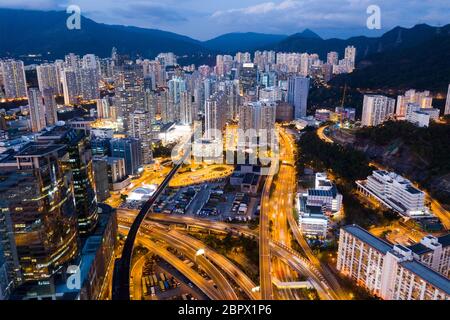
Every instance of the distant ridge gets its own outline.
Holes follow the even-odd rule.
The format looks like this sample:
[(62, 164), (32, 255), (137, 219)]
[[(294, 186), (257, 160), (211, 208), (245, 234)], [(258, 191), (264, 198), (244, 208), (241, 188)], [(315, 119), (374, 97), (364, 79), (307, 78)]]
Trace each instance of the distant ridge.
[(207, 41), (199, 41), (190, 37), (160, 30), (98, 23), (88, 18), (82, 17), (82, 30), (67, 30), (66, 25), (67, 14), (62, 11), (42, 11), (7, 9), (0, 9), (0, 56), (20, 57), (25, 60), (27, 54), (37, 54), (42, 55), (35, 61), (53, 60), (71, 52), (78, 54), (93, 53), (101, 57), (109, 56), (113, 46), (118, 48), (119, 52), (134, 57), (140, 56), (152, 58), (161, 52), (171, 51), (184, 58), (183, 62), (213, 63), (214, 55), (220, 53), (234, 54), (238, 51), (274, 50), (284, 52), (300, 52), (317, 53), (323, 61), (329, 51), (337, 51), (342, 58), (346, 46), (353, 45), (357, 50), (357, 62), (368, 60), (372, 55), (418, 47), (420, 44), (438, 37), (449, 35), (450, 25), (436, 28), (422, 23), (411, 28), (396, 27), (379, 37), (370, 37), (360, 36), (347, 39), (323, 39), (309, 28), (292, 35), (265, 34), (252, 32), (240, 33), (228, 33)]

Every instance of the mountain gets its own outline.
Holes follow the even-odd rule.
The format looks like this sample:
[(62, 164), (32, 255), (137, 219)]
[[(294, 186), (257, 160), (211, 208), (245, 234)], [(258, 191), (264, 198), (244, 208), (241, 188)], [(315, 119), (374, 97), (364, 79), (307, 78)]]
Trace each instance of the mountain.
[(339, 76), (332, 80), (332, 84), (341, 85), (345, 83), (354, 88), (381, 89), (397, 88), (398, 89), (407, 89), (412, 88), (424, 90), (431, 90), (437, 92), (446, 92), (450, 79), (450, 33), (445, 33), (441, 32), (428, 39), (408, 48), (401, 47), (388, 51), (371, 55), (360, 61), (356, 69), (353, 73)]
[(303, 32), (294, 34), (289, 37), (289, 38), (304, 39), (310, 39), (323, 40), (320, 36), (311, 30), (309, 29), (305, 29)]
[[(70, 52), (80, 54), (93, 53), (101, 57), (109, 56), (114, 45), (120, 53), (151, 58), (162, 52), (171, 51), (180, 56), (181, 63), (213, 64), (215, 53), (232, 53), (239, 51), (273, 50), (287, 52), (301, 52), (318, 53), (324, 61), (329, 51), (337, 51), (342, 58), (346, 46), (353, 45), (357, 48), (358, 68), (367, 67), (363, 70), (358, 70), (348, 79), (356, 84), (360, 81), (369, 85), (382, 83), (388, 85), (402, 82), (402, 74), (413, 74), (418, 86), (425, 82), (420, 79), (432, 73), (443, 79), (434, 85), (441, 87), (444, 76), (440, 70), (446, 70), (449, 59), (447, 55), (449, 51), (445, 40), (441, 43), (432, 40), (448, 36), (450, 32), (450, 24), (443, 27), (434, 27), (424, 24), (417, 25), (411, 28), (397, 27), (379, 37), (372, 38), (363, 36), (346, 39), (323, 39), (315, 33), (308, 29), (290, 36), (273, 34), (250, 33), (229, 33), (204, 42), (174, 33), (158, 30), (98, 23), (83, 16), (80, 30), (69, 30), (66, 26), (67, 13), (62, 11), (41, 11), (6, 9), (0, 9), (0, 57), (7, 56), (19, 57), (28, 63), (59, 58)], [(28, 54), (42, 55), (35, 58), (26, 58)], [(402, 73), (394, 75), (394, 70)]]
[(94, 53), (102, 57), (109, 56), (114, 45), (122, 52), (132, 55), (140, 55), (152, 57), (161, 52), (171, 51), (180, 55), (189, 54), (206, 53), (210, 50), (205, 49), (201, 42), (188, 37), (165, 31), (124, 26), (109, 25), (98, 23), (82, 16), (80, 30), (69, 30), (66, 26), (66, 20), (68, 16), (65, 12), (55, 11), (44, 12), (40, 11), (5, 9), (0, 9), (0, 56), (19, 56), (32, 53), (39, 54), (45, 54), (44, 58), (49, 59), (60, 58), (69, 52), (73, 52), (77, 54)]
[(333, 38), (324, 40), (319, 37), (308, 37), (301, 33), (292, 35), (273, 45), (266, 46), (261, 49), (290, 52), (301, 52), (318, 53), (321, 58), (325, 59), (328, 52), (333, 51), (337, 51), (342, 58), (346, 47), (352, 45), (356, 47), (357, 57), (358, 61), (362, 60), (373, 54), (385, 52), (398, 49), (406, 49), (414, 47), (430, 39), (450, 32), (450, 24), (443, 27), (434, 27), (424, 24), (420, 24), (410, 28), (397, 27), (387, 32), (380, 37), (366, 37), (364, 36), (352, 37), (346, 40)]
[(258, 48), (267, 46), (274, 45), (287, 37), (286, 35), (267, 34), (257, 33), (247, 32), (249, 33), (231, 33), (225, 34), (207, 41), (203, 42), (204, 46), (209, 49), (214, 51), (233, 54), (239, 51), (243, 52), (248, 51), (253, 51)]

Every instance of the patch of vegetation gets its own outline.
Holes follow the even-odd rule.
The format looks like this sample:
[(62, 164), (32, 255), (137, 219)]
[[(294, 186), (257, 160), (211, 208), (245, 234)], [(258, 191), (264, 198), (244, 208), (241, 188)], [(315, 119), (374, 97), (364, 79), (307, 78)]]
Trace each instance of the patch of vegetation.
[[(342, 106), (342, 99), (344, 91), (344, 86), (338, 86), (322, 87), (324, 86), (316, 87), (312, 87), (308, 97), (308, 103), (313, 107), (309, 109), (314, 111), (315, 109), (326, 108), (333, 110), (338, 106)], [(349, 107), (355, 108), (357, 112), (357, 116), (360, 116), (362, 112), (363, 94), (356, 90), (349, 87), (347, 87), (345, 95), (344, 106)]]
[(342, 287), (346, 292), (350, 292), (352, 301), (353, 300), (380, 300), (380, 299), (376, 297), (364, 288), (355, 284), (352, 279), (343, 276), (339, 278), (339, 282)]
[(153, 156), (154, 158), (163, 157), (163, 158), (170, 157), (173, 149), (174, 145), (169, 145), (165, 146), (160, 143), (153, 145)]
[[(448, 191), (432, 187), (435, 183), (435, 178), (450, 174), (450, 124), (443, 124), (431, 123), (429, 127), (425, 128), (420, 128), (408, 122), (402, 121), (390, 121), (376, 127), (362, 128), (356, 132), (356, 138), (363, 140), (367, 140), (372, 143), (381, 146), (388, 146), (397, 140), (402, 147), (407, 149), (416, 158), (421, 160), (421, 166), (426, 166), (421, 169), (420, 181), (418, 181), (422, 187), (429, 190), (432, 195), (440, 201), (446, 204), (450, 204), (450, 194)], [(408, 175), (408, 172), (402, 174)], [(390, 166), (388, 163), (384, 165)]]
[(372, 173), (373, 169), (369, 164), (369, 160), (365, 154), (351, 147), (346, 147), (336, 144), (331, 144), (324, 142), (317, 137), (315, 131), (306, 131), (298, 143), (299, 153), (297, 161), (298, 172), (302, 172), (307, 167), (312, 168), (316, 171), (328, 171), (333, 177), (338, 189), (343, 195), (343, 203), (345, 210), (344, 224), (357, 224), (365, 228), (371, 225), (383, 225), (389, 223), (390, 219), (389, 214), (384, 215), (385, 209), (375, 209), (360, 202), (355, 191), (355, 181), (364, 179)]
[(221, 236), (214, 234), (206, 234), (204, 235), (196, 233), (192, 233), (191, 235), (202, 241), (209, 247), (221, 254), (226, 256), (232, 252), (237, 253), (241, 253), (257, 268), (259, 268), (259, 246), (257, 240), (253, 237), (247, 237), (243, 235), (235, 236), (230, 232), (225, 236)]

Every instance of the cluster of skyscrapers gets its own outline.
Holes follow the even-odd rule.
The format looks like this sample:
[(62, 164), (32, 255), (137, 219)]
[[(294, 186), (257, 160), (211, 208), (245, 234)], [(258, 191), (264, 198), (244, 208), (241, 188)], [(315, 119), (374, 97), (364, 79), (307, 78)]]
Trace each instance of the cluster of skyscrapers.
[[(270, 143), (277, 119), (288, 121), (305, 117), (311, 80), (329, 81), (334, 74), (353, 71), (356, 53), (353, 46), (345, 49), (345, 58), (339, 61), (337, 53), (330, 53), (324, 63), (317, 54), (297, 53), (278, 53), (270, 51), (217, 56), (215, 66), (180, 66), (174, 53), (161, 53), (153, 59), (131, 59), (113, 49), (110, 57), (100, 58), (92, 54), (80, 55), (69, 53), (63, 59), (27, 67), (20, 60), (6, 59), (0, 61), (0, 77), (3, 91), (0, 97), (9, 102), (28, 100), (28, 105), (2, 111), (0, 169), (0, 299), (13, 296), (28, 297), (54, 296), (69, 293), (57, 287), (66, 280), (68, 265), (75, 264), (82, 269), (99, 268), (84, 274), (84, 289), (76, 294), (91, 298), (99, 297), (99, 290), (91, 285), (94, 281), (91, 276), (103, 277), (113, 254), (115, 239), (113, 214), (105, 215), (108, 208), (98, 204), (107, 199), (111, 192), (122, 190), (130, 184), (130, 178), (141, 174), (145, 165), (153, 163), (152, 146), (161, 142), (160, 134), (173, 130), (175, 126), (191, 126), (197, 121), (203, 124), (204, 139), (211, 141), (219, 139), (227, 123), (237, 123), (242, 132), (254, 131), (257, 143)], [(92, 253), (92, 247), (98, 248), (104, 254)], [(93, 255), (94, 259), (81, 259), (86, 255)], [(88, 266), (79, 261), (95, 261)]]
[[(439, 120), (440, 110), (433, 107), (433, 97), (429, 90), (420, 92), (412, 89), (406, 91), (403, 95), (399, 95), (396, 99), (381, 95), (364, 95), (363, 110), (361, 124), (363, 126), (377, 126), (388, 120), (402, 120), (410, 122), (420, 127), (428, 127), (431, 121), (435, 121)], [(450, 85), (449, 90), (444, 111), (444, 115), (450, 114)]]

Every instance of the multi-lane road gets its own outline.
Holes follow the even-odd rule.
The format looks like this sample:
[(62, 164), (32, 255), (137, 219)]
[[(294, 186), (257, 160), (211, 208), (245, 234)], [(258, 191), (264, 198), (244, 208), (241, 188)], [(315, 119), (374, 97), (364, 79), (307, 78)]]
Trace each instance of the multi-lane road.
[[(295, 239), (302, 249), (306, 257), (319, 272), (334, 289), (334, 292), (336, 292), (336, 298), (345, 299), (345, 294), (342, 290), (336, 278), (333, 273), (329, 270), (327, 266), (322, 265), (317, 257), (313, 253), (307, 242), (304, 238), (294, 217), (292, 210), (287, 216), (287, 220)], [(284, 147), (287, 151), (286, 154), (288, 158), (286, 160), (290, 163), (294, 163), (294, 149), (295, 143), (291, 134), (290, 136), (286, 131), (282, 130), (280, 133), (282, 142)], [(295, 171), (292, 166), (292, 171), (290, 171), (290, 174), (295, 175)], [(292, 204), (293, 199), (289, 198), (289, 200)], [(290, 196), (294, 195), (291, 192)]]
[(272, 205), (270, 202), (270, 196), (273, 184), (274, 177), (278, 168), (278, 162), (273, 158), (268, 176), (266, 178), (261, 201), (260, 222), (260, 240), (259, 244), (260, 272), (260, 282), (261, 298), (264, 300), (271, 300), (274, 298), (273, 294), (271, 265), (270, 244), (271, 233), (270, 232), (270, 217), (269, 217)]
[[(264, 194), (262, 199), (270, 204), (267, 211), (267, 215), (272, 223), (272, 229), (271, 238), (273, 241), (281, 244), (287, 248), (291, 248), (291, 238), (287, 221), (287, 217), (293, 213), (294, 196), (296, 189), (296, 176), (294, 166), (294, 150), (288, 146), (285, 140), (283, 128), (277, 128), (277, 133), (279, 137), (279, 159), (279, 171), (275, 174), (272, 191), (269, 195)], [(297, 282), (296, 275), (288, 264), (284, 262), (278, 257), (272, 258), (272, 276), (282, 282)], [(286, 290), (277, 290), (276, 295), (278, 299), (294, 300), (299, 298), (295, 290), (288, 289)]]
[[(271, 240), (269, 243), (270, 249), (272, 254), (290, 265), (296, 271), (304, 275), (313, 280), (312, 282), (321, 299), (331, 300), (336, 298), (335, 290), (329, 286), (319, 272), (307, 259), (303, 258), (293, 250)], [(159, 223), (174, 224), (190, 227), (201, 228), (225, 233), (232, 232), (250, 237), (260, 238), (257, 230), (252, 230), (245, 226), (239, 225), (234, 225), (218, 221), (213, 221), (201, 218), (196, 218), (185, 216), (157, 214), (152, 214), (147, 217), (146, 221), (154, 221)], [(129, 225), (136, 215), (138, 210), (118, 209), (118, 215), (119, 225)], [(145, 228), (146, 223), (141, 227)]]
[[(137, 241), (144, 245), (148, 243), (144, 241), (143, 237), (164, 242), (168, 246), (174, 248), (192, 261), (195, 261), (211, 278), (216, 285), (222, 299), (229, 300), (234, 300), (238, 299), (230, 280), (231, 279), (235, 282), (237, 286), (245, 292), (250, 299), (257, 301), (260, 297), (259, 293), (255, 291), (256, 286), (254, 282), (249, 279), (247, 275), (226, 258), (207, 247), (200, 241), (187, 235), (153, 222), (146, 221), (142, 225)], [(132, 219), (124, 218), (119, 218), (120, 229), (123, 234), (127, 234)], [(191, 279), (193, 273), (180, 270), (193, 282), (195, 278)], [(177, 263), (173, 266), (177, 268), (182, 267), (177, 260), (172, 257), (171, 261)], [(171, 252), (163, 252), (163, 259)], [(197, 254), (201, 248), (202, 254)], [(162, 251), (156, 252), (159, 256)], [(158, 243), (161, 248), (165, 246)], [(153, 245), (149, 249), (153, 251)], [(210, 288), (213, 285), (209, 284)], [(228, 277), (227, 279), (224, 274)]]
[[(140, 242), (144, 242), (151, 250), (160, 255), (189, 278), (198, 282), (198, 275), (192, 274), (193, 270), (187, 271), (185, 264), (181, 265), (175, 256), (164, 248), (155, 249), (156, 244), (150, 239), (157, 239), (178, 250), (191, 259), (195, 259), (214, 282), (217, 293), (222, 299), (238, 299), (229, 278), (233, 280), (251, 299), (259, 299), (270, 300), (275, 298), (288, 299), (298, 299), (297, 293), (291, 289), (276, 292), (276, 298), (274, 294), (272, 277), (276, 276), (280, 282), (296, 282), (296, 272), (309, 277), (322, 299), (333, 299), (338, 297), (322, 275), (324, 271), (310, 251), (306, 250), (307, 259), (303, 258), (291, 248), (291, 236), (289, 232), (289, 226), (294, 232), (295, 237), (302, 247), (306, 242), (298, 232), (298, 227), (293, 219), (293, 206), (296, 189), (294, 158), (294, 144), (287, 133), (282, 128), (280, 134), (281, 140), (280, 153), (274, 152), (280, 157), (273, 157), (262, 195), (260, 225), (259, 233), (244, 227), (238, 227), (219, 222), (183, 216), (171, 216), (159, 214), (147, 215), (152, 205), (151, 201), (145, 204), (139, 214), (134, 210), (118, 209), (120, 228), (132, 231), (126, 241), (124, 258), (128, 261), (135, 236)], [(256, 285), (250, 280), (248, 276), (227, 259), (210, 249), (205, 247), (201, 242), (185, 234), (154, 223), (150, 223), (149, 220), (167, 223), (181, 223), (187, 226), (192, 225), (198, 227), (226, 232), (234, 231), (259, 238), (260, 258), (260, 294), (256, 289)], [(165, 178), (152, 198), (156, 199), (161, 191), (170, 181), (180, 166), (178, 163)], [(129, 262), (122, 262), (121, 267), (126, 269), (130, 267)], [(213, 293), (209, 291), (203, 291), (212, 298)], [(197, 254), (201, 248), (202, 254)]]

